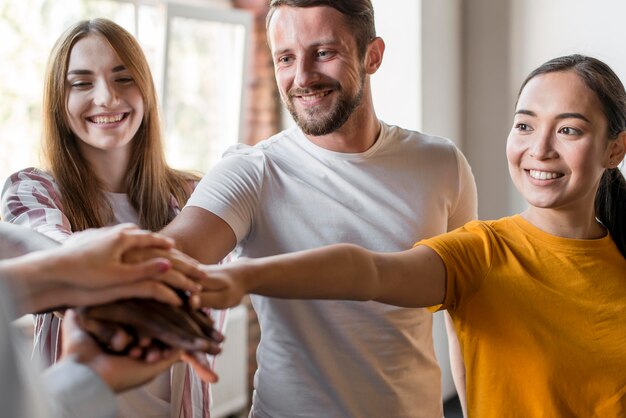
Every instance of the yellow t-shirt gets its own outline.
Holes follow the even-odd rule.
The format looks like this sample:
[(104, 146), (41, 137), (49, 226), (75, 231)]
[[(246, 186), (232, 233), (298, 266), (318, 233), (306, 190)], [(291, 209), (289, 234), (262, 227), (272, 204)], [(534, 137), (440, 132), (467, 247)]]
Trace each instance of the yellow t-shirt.
[(621, 255), (610, 236), (595, 240), (579, 240), (556, 237), (540, 230), (518, 216), (487, 222), (472, 222), (450, 233), (419, 242), (434, 249), (446, 264), (447, 280), (446, 294), (442, 308), (448, 309), (455, 323), (466, 367), (467, 399), (470, 417), (521, 417), (525, 418), (542, 417), (626, 417), (626, 259)]

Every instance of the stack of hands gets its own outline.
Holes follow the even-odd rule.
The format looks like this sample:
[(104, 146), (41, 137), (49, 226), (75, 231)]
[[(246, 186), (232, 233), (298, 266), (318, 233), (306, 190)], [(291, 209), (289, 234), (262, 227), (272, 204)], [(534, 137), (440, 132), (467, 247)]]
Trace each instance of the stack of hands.
[(200, 306), (203, 285), (209, 279), (198, 262), (175, 249), (173, 241), (158, 234), (140, 230), (132, 225), (125, 224), (109, 228), (90, 230), (75, 234), (54, 252), (54, 257), (48, 260), (50, 266), (62, 266), (49, 271), (50, 283), (29, 296), (34, 305), (31, 310), (42, 312), (64, 309), (62, 359), (72, 359), (93, 368), (116, 393), (145, 383), (175, 362), (182, 360), (188, 362), (205, 381), (216, 382), (217, 377), (210, 367), (207, 355), (218, 355), (223, 336), (213, 328), (212, 320)]

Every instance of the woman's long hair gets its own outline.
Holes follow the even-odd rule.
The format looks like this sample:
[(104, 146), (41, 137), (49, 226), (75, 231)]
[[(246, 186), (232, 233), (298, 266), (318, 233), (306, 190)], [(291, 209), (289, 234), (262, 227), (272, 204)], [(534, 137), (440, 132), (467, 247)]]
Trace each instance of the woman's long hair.
[[(531, 79), (539, 75), (553, 72), (574, 71), (581, 79), (596, 95), (602, 104), (604, 114), (607, 119), (609, 140), (616, 140), (618, 136), (626, 130), (626, 92), (624, 86), (617, 75), (613, 72), (609, 66), (596, 58), (576, 54), (553, 59), (545, 63), (533, 71), (523, 83), (520, 92)], [(621, 253), (626, 257), (626, 180), (618, 167), (606, 168), (600, 180), (599, 187), (595, 199), (595, 207), (596, 217), (608, 230)]]
[(171, 209), (173, 198), (182, 208), (192, 191), (191, 182), (199, 180), (197, 175), (171, 169), (166, 163), (163, 149), (161, 126), (155, 88), (147, 61), (140, 46), (134, 37), (124, 29), (110, 20), (98, 18), (79, 22), (64, 32), (53, 47), (46, 69), (43, 102), (43, 150), (46, 167), (59, 185), (64, 213), (68, 218), (74, 231), (109, 225), (113, 220), (112, 209), (104, 193), (102, 183), (80, 152), (78, 145), (79, 140), (70, 128), (66, 109), (67, 97), (67, 87), (66, 78), (71, 50), (77, 42), (91, 34), (98, 34), (105, 38), (130, 72), (142, 96), (144, 104), (144, 114), (140, 127), (131, 142), (131, 155), (125, 179), (125, 190), (139, 217), (139, 223), (142, 228), (159, 231), (175, 216)]

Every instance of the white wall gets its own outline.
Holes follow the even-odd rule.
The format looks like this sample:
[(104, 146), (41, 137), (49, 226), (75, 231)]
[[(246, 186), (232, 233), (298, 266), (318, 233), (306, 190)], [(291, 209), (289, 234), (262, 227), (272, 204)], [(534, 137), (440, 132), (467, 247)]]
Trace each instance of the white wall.
[(373, 0), (378, 35), (384, 39), (386, 46), (383, 64), (377, 73), (371, 78), (374, 103), (378, 117), (392, 124), (449, 138), (462, 147), (461, 120), (462, 105), (460, 101), (462, 70), (461, 39), (461, 0), (394, 1), (384, 0)]
[(626, 48), (624, 42), (624, 17), (626, 13), (626, 3), (622, 0), (513, 0), (511, 30), (511, 51), (510, 58), (513, 65), (513, 81), (516, 85), (520, 83), (528, 72), (549, 59), (562, 55), (580, 53), (593, 56), (604, 61), (611, 66), (622, 79), (626, 81)]
[(421, 1), (373, 0), (377, 33), (385, 42), (386, 46), (382, 66), (371, 78), (373, 100), (377, 115), (381, 119), (390, 124), (401, 126), (409, 129), (418, 130), (422, 127), (421, 88), (421, 33), (420, 29), (421, 13)]
[(510, 0), (474, 0), (464, 3), (463, 26), (463, 125), (464, 151), (474, 173), (478, 189), (479, 207), (479, 218), (484, 219), (500, 218), (510, 213), (509, 195), (511, 187), (505, 156), (505, 146), (513, 108), (510, 90), (509, 37), (509, 28)]
[(462, 0), (427, 0), (421, 2), (422, 6), (421, 35), (421, 71), (422, 95), (421, 100), (422, 122), (422, 131), (427, 133), (450, 138), (462, 149), (464, 145), (464, 136), (462, 132), (462, 103), (460, 99), (462, 95)]

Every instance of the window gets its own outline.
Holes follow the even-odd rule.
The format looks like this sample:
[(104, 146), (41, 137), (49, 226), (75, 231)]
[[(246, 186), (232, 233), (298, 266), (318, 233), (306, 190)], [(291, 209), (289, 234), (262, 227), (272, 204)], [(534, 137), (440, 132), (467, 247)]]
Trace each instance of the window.
[(246, 65), (246, 50), (253, 20), (247, 12), (230, 9), (228, 0), (196, 1), (193, 6), (159, 0), (8, 0), (0, 5), (0, 54), (0, 107), (0, 176), (1, 182), (14, 171), (30, 166), (39, 166), (39, 152), (41, 105), (45, 64), (54, 42), (65, 29), (78, 20), (97, 17), (106, 17), (116, 22), (134, 34), (142, 45), (149, 61), (161, 100), (168, 161), (175, 168), (205, 171), (218, 160), (226, 147), (239, 141), (242, 123), (244, 70)]
[(218, 161), (227, 147), (238, 141), (243, 124), (243, 79), (245, 74), (246, 38), (252, 23), (251, 16), (246, 13), (229, 10), (217, 11), (188, 6), (170, 4), (167, 8), (166, 44), (164, 62), (163, 105), (167, 130), (168, 157), (173, 166), (201, 169), (205, 171)]

